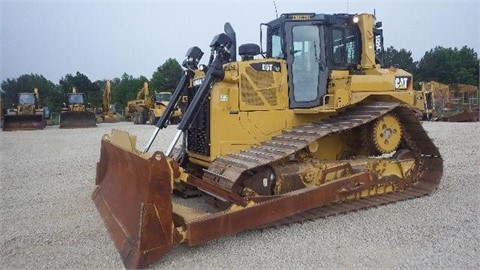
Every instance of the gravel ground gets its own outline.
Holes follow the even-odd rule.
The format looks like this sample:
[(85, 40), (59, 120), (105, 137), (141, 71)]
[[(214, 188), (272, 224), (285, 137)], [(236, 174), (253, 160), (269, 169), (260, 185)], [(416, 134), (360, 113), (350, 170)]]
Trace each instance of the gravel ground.
[[(284, 227), (244, 232), (193, 247), (182, 245), (176, 246), (171, 253), (151, 266), (155, 269), (378, 269), (480, 269), (480, 224), (479, 220), (480, 192), (480, 123), (424, 123), (425, 128), (438, 146), (444, 158), (444, 174), (439, 188), (429, 196), (370, 209)], [(100, 139), (113, 128), (118, 128), (139, 136), (139, 146), (144, 147), (152, 132), (152, 126), (140, 126), (129, 123), (99, 124), (99, 128), (64, 130), (52, 126), (40, 131), (0, 132), (1, 184), (0, 188), (1, 248), (0, 264), (3, 269), (115, 269), (124, 268), (122, 262), (90, 197), (94, 187), (96, 161), (99, 159)], [(175, 131), (175, 127), (168, 127), (151, 149), (166, 149)]]

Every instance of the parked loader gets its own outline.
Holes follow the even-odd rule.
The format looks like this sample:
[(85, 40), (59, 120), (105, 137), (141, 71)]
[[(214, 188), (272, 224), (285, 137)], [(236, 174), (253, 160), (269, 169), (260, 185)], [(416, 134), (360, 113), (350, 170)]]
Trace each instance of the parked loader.
[(112, 107), (113, 107), (111, 103), (111, 83), (108, 79), (105, 84), (105, 88), (103, 92), (102, 108), (100, 112), (99, 111), (100, 116), (100, 120), (101, 122), (110, 123), (114, 123), (119, 122), (120, 118), (116, 112)]
[[(381, 67), (383, 49), (381, 24), (370, 14), (333, 14), (295, 13), (285, 14), (262, 26), (262, 35), (266, 40), (266, 45), (244, 44), (237, 49), (242, 60), (237, 61), (235, 33), (229, 23), (225, 24), (225, 32), (214, 37), (210, 45), (212, 54), (207, 65), (199, 65), (203, 52), (197, 47), (190, 48), (182, 65), (185, 72), (146, 146), (140, 150), (136, 147), (136, 137), (117, 129), (102, 138), (100, 156), (97, 166), (96, 187), (92, 197), (127, 268), (145, 267), (169, 252), (173, 245), (183, 243), (194, 245), (246, 230), (304, 221), (427, 195), (438, 186), (443, 170), (442, 157), (412, 111), (415, 102), (412, 74), (399, 69)], [(163, 152), (157, 150), (150, 153), (150, 147), (161, 129), (165, 128), (169, 116), (184, 91), (188, 92), (188, 107), (168, 148)], [(191, 206), (184, 200), (173, 200), (173, 196), (190, 197), (201, 194), (209, 204)]]
[(33, 93), (27, 92), (23, 92), (18, 94), (17, 104), (13, 106), (14, 108), (8, 113), (4, 115), (3, 120), (3, 131), (26, 130), (30, 130), (45, 129), (46, 123), (44, 117), (44, 111), (41, 105), (39, 95), (38, 88), (34, 88)]
[(60, 117), (60, 128), (81, 128), (96, 127), (96, 117), (94, 112), (87, 107), (88, 103), (86, 100), (85, 94), (81, 93), (77, 93), (76, 88), (72, 87), (72, 92), (67, 94), (67, 101), (64, 105), (61, 112)]

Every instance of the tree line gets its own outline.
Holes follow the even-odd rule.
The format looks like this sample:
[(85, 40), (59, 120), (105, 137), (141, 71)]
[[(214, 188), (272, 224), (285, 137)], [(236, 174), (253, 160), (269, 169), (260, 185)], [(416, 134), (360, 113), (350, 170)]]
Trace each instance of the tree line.
[[(85, 75), (78, 71), (75, 75), (67, 74), (59, 80), (58, 84), (55, 84), (42, 75), (36, 74), (28, 74), (22, 75), (17, 78), (3, 80), (1, 84), (2, 99), (6, 108), (9, 108), (17, 102), (17, 95), (21, 92), (33, 92), (33, 88), (38, 88), (40, 100), (43, 106), (48, 106), (52, 112), (60, 112), (64, 102), (66, 102), (66, 94), (72, 92), (72, 88), (75, 86), (77, 93), (85, 93), (90, 107), (95, 108), (101, 108), (106, 80), (98, 80), (93, 82)], [(116, 104), (117, 110), (121, 110), (126, 105), (127, 101), (135, 99), (138, 92), (143, 86), (144, 82), (148, 82), (151, 95), (156, 91), (167, 91), (172, 92), (180, 80), (183, 72), (182, 68), (176, 59), (169, 58), (160, 66), (154, 71), (150, 80), (144, 76), (134, 77), (126, 73), (119, 78), (110, 79), (111, 83), (112, 104)]]
[[(429, 81), (433, 80), (447, 84), (461, 83), (479, 86), (479, 71), (480, 61), (476, 52), (471, 48), (465, 46), (460, 49), (456, 48), (446, 48), (438, 46), (426, 52), (419, 61), (413, 61), (412, 52), (405, 49), (398, 50), (391, 46), (384, 51), (384, 67), (391, 66), (405, 70), (413, 74), (416, 89), (420, 89), (418, 83), (422, 81)], [(41, 100), (44, 106), (49, 106), (53, 112), (60, 112), (62, 105), (65, 101), (66, 93), (71, 92), (74, 86), (78, 92), (86, 93), (91, 107), (101, 107), (103, 91), (106, 80), (98, 80), (93, 82), (83, 74), (78, 72), (74, 75), (68, 74), (61, 78), (58, 85), (37, 74), (25, 74), (17, 78), (4, 80), (1, 84), (1, 95), (7, 108), (16, 102), (17, 94), (21, 92), (32, 92), (34, 88), (38, 88)], [(112, 92), (112, 103), (117, 104), (116, 109), (123, 109), (127, 101), (135, 99), (138, 91), (142, 88), (144, 82), (148, 82), (151, 93), (163, 91), (173, 91), (180, 80), (182, 75), (182, 68), (176, 59), (169, 58), (154, 71), (150, 80), (144, 76), (134, 77), (125, 73), (119, 78), (111, 78)]]
[(387, 67), (393, 66), (407, 71), (413, 74), (415, 85), (415, 89), (419, 89), (418, 83), (424, 81), (437, 81), (446, 84), (451, 84), (460, 83), (479, 86), (479, 71), (480, 61), (476, 52), (471, 48), (465, 46), (460, 49), (456, 48), (446, 48), (438, 46), (426, 52), (422, 58), (418, 61), (413, 61), (411, 52), (404, 49), (397, 50), (391, 46), (384, 51), (384, 66)]

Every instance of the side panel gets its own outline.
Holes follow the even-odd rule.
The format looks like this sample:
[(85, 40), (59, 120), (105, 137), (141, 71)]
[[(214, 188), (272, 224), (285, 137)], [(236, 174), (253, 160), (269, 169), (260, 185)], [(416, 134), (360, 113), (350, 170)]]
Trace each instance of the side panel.
[(281, 133), (281, 131), (292, 127), (292, 113), (288, 108), (288, 100), (287, 69), (285, 61), (276, 59), (258, 60), (240, 62), (228, 66), (226, 78), (223, 82), (217, 82), (212, 90), (210, 98), (210, 115), (211, 123), (216, 123), (210, 127), (210, 155), (211, 159), (234, 152), (239, 152)]

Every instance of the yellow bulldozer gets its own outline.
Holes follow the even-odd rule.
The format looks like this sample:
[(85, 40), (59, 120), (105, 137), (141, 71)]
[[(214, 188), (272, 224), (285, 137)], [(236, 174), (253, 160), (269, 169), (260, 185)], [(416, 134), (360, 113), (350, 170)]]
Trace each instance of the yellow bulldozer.
[(72, 87), (72, 92), (67, 94), (67, 101), (63, 105), (62, 111), (60, 115), (60, 121), (59, 128), (81, 128), (96, 127), (96, 118), (95, 114), (92, 110), (88, 108), (88, 103), (86, 97), (84, 93), (77, 93), (76, 87)]
[(34, 88), (33, 93), (23, 92), (18, 94), (17, 104), (14, 104), (13, 109), (3, 116), (3, 131), (26, 130), (31, 130), (44, 129), (46, 125), (46, 122), (44, 118), (44, 111), (42, 106), (40, 102), (38, 88)]
[[(417, 119), (412, 109), (416, 105), (412, 74), (399, 69), (381, 67), (383, 51), (383, 30), (372, 14), (336, 14), (295, 13), (285, 14), (261, 26), (262, 46), (248, 43), (237, 47), (241, 59), (237, 61), (235, 32), (229, 23), (225, 24), (224, 32), (215, 36), (210, 45), (212, 54), (207, 64), (199, 64), (204, 53), (197, 47), (190, 47), (183, 62), (184, 74), (146, 146), (139, 150), (136, 145), (136, 137), (118, 129), (102, 138), (100, 156), (97, 166), (96, 187), (92, 197), (127, 268), (146, 267), (172, 250), (173, 245), (183, 243), (194, 245), (246, 230), (304, 221), (427, 195), (438, 186), (443, 170), (441, 155)], [(150, 147), (172, 112), (183, 91), (188, 92), (188, 107), (166, 152), (150, 151)], [(203, 196), (206, 204), (192, 204), (185, 200), (172, 198), (177, 197)]]
[(111, 83), (108, 79), (105, 84), (105, 88), (103, 92), (102, 107), (97, 113), (97, 115), (98, 113), (100, 118), (97, 118), (98, 122), (113, 123), (119, 122), (120, 119), (118, 115), (114, 109), (112, 104), (111, 103)]

